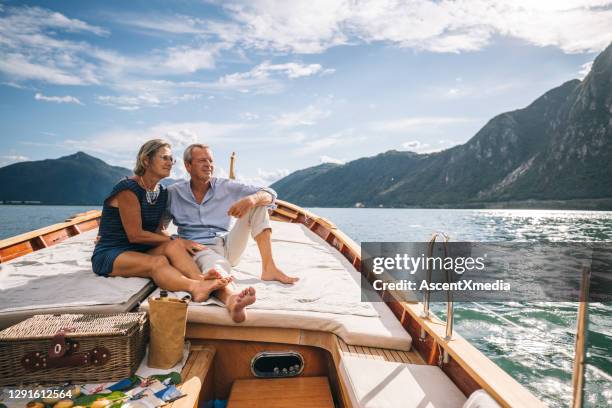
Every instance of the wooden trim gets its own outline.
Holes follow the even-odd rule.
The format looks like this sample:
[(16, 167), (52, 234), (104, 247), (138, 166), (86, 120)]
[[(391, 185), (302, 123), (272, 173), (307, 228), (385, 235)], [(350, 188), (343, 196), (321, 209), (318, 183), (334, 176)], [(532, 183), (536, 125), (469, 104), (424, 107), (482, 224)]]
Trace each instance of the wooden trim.
[(572, 379), (573, 387), (573, 391), (572, 408), (579, 408), (583, 406), (585, 380), (584, 376), (586, 365), (586, 338), (588, 331), (588, 310), (590, 279), (590, 268), (584, 266), (582, 272), (582, 279), (580, 289), (581, 293), (579, 298), (577, 324), (575, 343), (575, 351), (573, 373)]
[(64, 222), (45, 227), (13, 237), (8, 238), (0, 241), (0, 263), (22, 256), (28, 253), (54, 245), (70, 237), (95, 228), (99, 225), (99, 221), (101, 214), (101, 210), (92, 210), (87, 212), (75, 215), (69, 218)]
[(315, 347), (326, 350), (331, 357), (335, 372), (335, 376), (330, 370), (328, 374), (332, 383), (338, 383), (339, 400), (344, 408), (351, 408), (352, 406), (346, 386), (341, 376), (341, 368), (340, 364), (344, 355), (365, 358), (376, 358), (372, 355), (383, 356), (386, 361), (407, 362), (415, 364), (426, 364), (415, 350), (407, 352), (398, 350), (381, 349), (370, 347), (360, 347), (361, 352), (357, 352), (357, 347), (347, 344), (331, 332), (316, 331), (296, 329), (268, 328), (241, 326), (224, 326), (199, 323), (188, 323), (186, 337), (191, 339), (193, 343), (198, 344), (202, 341), (210, 342), (228, 340), (248, 342), (261, 342), (311, 347)]
[(260, 407), (279, 408), (293, 407), (298, 408), (334, 408), (334, 404), (328, 378), (324, 376), (308, 377), (301, 376), (290, 378), (250, 379), (241, 379), (234, 382), (228, 402), (227, 408), (256, 408)]
[(212, 367), (216, 351), (214, 347), (209, 346), (205, 347), (193, 347), (191, 351), (188, 359), (181, 373), (182, 381), (177, 388), (187, 395), (186, 396), (165, 406), (168, 408), (197, 408), (200, 400), (200, 396), (206, 389), (205, 385), (211, 383)]

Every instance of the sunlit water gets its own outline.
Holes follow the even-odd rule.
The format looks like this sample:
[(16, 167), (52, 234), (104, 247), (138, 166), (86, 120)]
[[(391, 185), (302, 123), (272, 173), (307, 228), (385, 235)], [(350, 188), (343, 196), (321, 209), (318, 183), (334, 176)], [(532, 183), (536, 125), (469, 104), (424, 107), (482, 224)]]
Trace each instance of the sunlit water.
[[(479, 304), (458, 302), (455, 311), (455, 328), (475, 346), (551, 407), (568, 407), (571, 401), (571, 379), (577, 305), (570, 303), (531, 303), (508, 302)], [(411, 242), (428, 240), (433, 232), (447, 232), (455, 241), (522, 241), (545, 242), (568, 241), (612, 241), (612, 212), (600, 212), (516, 210), (434, 210), (412, 209), (346, 209), (312, 208), (313, 212), (329, 219), (356, 241), (402, 241)], [(612, 346), (612, 304), (590, 304), (590, 318), (586, 398), (588, 407), (612, 406)], [(59, 222), (70, 216), (97, 207), (45, 206), (0, 206), (0, 239)], [(443, 305), (434, 305), (434, 310), (443, 318)]]

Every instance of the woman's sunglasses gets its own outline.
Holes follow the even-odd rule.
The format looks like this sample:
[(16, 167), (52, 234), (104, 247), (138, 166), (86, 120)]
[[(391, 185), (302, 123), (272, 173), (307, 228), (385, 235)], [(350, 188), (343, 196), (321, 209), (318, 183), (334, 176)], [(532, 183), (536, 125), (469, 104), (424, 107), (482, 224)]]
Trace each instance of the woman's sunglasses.
[(172, 165), (176, 164), (176, 159), (172, 157), (174, 156), (168, 155), (161, 155), (163, 156), (159, 156), (162, 160), (167, 162), (171, 162)]

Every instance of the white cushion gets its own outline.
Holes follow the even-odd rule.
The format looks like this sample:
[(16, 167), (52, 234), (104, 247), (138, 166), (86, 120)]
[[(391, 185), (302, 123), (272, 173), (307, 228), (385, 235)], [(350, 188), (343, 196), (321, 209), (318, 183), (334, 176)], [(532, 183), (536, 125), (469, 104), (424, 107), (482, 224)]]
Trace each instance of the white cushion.
[[(340, 253), (303, 225), (272, 221), (274, 254), (277, 264), (289, 274), (299, 276), (301, 280), (294, 285), (284, 285), (260, 280), (261, 260), (255, 241), (250, 240), (239, 264), (233, 268), (233, 275), (239, 288), (254, 286), (257, 292), (257, 301), (249, 307), (247, 320), (239, 324), (234, 323), (226, 309), (220, 306), (214, 297), (203, 303), (189, 303), (188, 322), (235, 326), (291, 328), (331, 332), (342, 338), (347, 344), (410, 351), (412, 338), (384, 302), (362, 302), (361, 275)], [(141, 310), (148, 310), (148, 302), (141, 303)], [(184, 293), (177, 293), (176, 297), (182, 297)]]
[(155, 286), (150, 279), (114, 277), (109, 278), (98, 276), (92, 271), (91, 258), (98, 229), (94, 229), (75, 236), (48, 248), (39, 250), (0, 264), (0, 329), (4, 328), (37, 314), (80, 313), (114, 313), (130, 311), (153, 290)]
[(484, 389), (480, 389), (473, 392), (463, 406), (463, 408), (502, 408)]
[(354, 407), (367, 408), (394, 408), (398, 407), (407, 408), (461, 408), (466, 400), (465, 396), (440, 368), (436, 366), (407, 364), (351, 357), (343, 357), (341, 364), (341, 374), (348, 389), (349, 396)]

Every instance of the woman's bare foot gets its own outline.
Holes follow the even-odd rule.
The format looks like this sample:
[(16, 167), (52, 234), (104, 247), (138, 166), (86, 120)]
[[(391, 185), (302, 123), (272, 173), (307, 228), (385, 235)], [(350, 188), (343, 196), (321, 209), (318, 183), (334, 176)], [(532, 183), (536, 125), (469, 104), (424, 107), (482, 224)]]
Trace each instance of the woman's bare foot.
[(223, 278), (211, 280), (203, 280), (198, 282), (191, 291), (192, 299), (195, 302), (200, 302), (204, 301), (208, 299), (211, 293), (226, 286), (234, 280), (231, 276), (227, 278)]
[(213, 267), (206, 272), (202, 274), (202, 279), (206, 280), (210, 280), (223, 278), (223, 275)]
[(240, 292), (230, 296), (227, 301), (227, 307), (230, 314), (234, 322), (238, 323), (243, 322), (246, 318), (246, 312), (245, 307), (254, 303), (256, 299), (256, 290), (252, 287), (248, 287)]
[(297, 277), (292, 277), (287, 275), (279, 269), (274, 265), (268, 267), (264, 267), (262, 271), (261, 279), (265, 281), (271, 281), (275, 280), (287, 284), (293, 284), (300, 279)]

